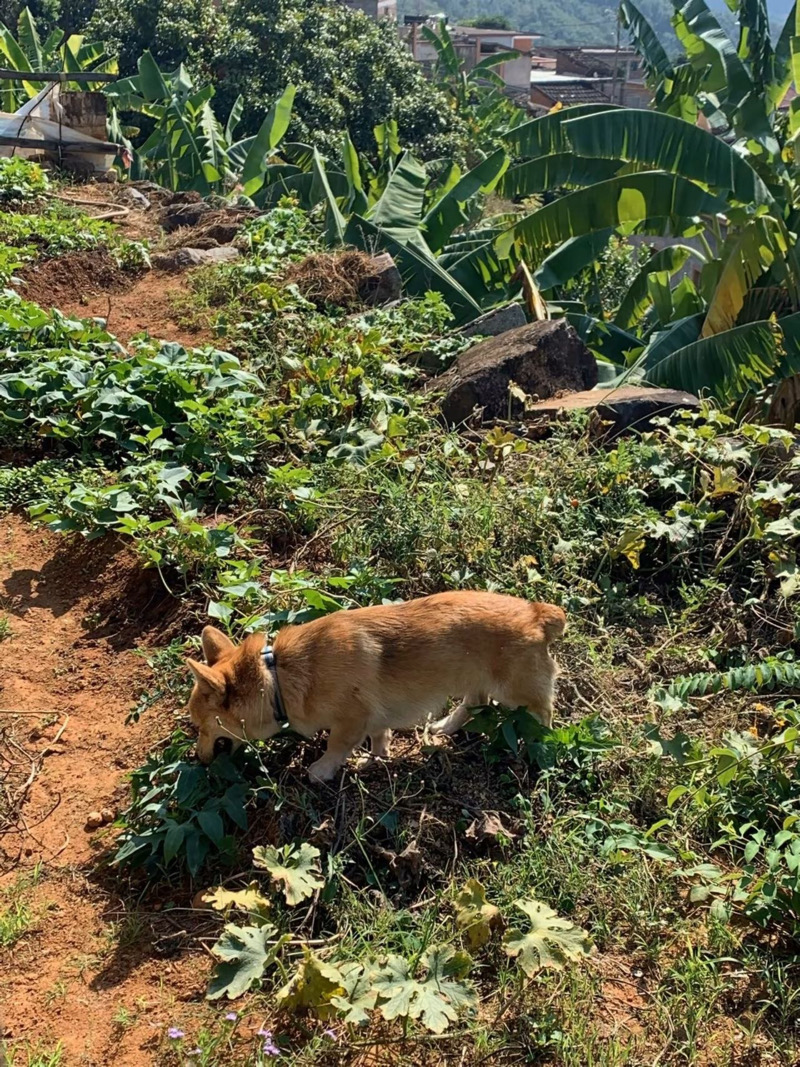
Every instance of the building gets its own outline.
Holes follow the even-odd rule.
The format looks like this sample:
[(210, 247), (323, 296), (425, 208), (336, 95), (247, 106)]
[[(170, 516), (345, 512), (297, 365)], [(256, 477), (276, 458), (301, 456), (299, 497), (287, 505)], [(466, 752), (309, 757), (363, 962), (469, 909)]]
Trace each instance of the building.
[(647, 108), (651, 102), (651, 93), (646, 84), (644, 70), (640, 58), (634, 49), (626, 47), (593, 46), (569, 47), (538, 48), (533, 60), (533, 69), (551, 69), (559, 76), (591, 80), (598, 84), (601, 79), (606, 100), (629, 107)]
[(582, 104), (608, 104), (610, 100), (609, 83), (610, 79), (593, 77), (581, 77), (559, 74), (547, 69), (534, 69), (530, 75), (530, 104), (536, 107), (549, 110), (558, 105), (567, 106)]
[[(480, 29), (466, 26), (449, 25), (448, 30), (456, 52), (467, 73), (488, 56), (504, 51), (510, 52), (509, 59), (491, 68), (492, 72), (500, 77), (510, 90), (528, 95), (532, 65), (532, 49), (539, 36), (512, 31)], [(432, 71), (437, 62), (437, 51), (420, 33), (418, 20), (414, 19), (405, 28), (404, 36), (416, 60), (428, 71)], [(431, 28), (436, 30), (436, 23), (431, 21)]]
[(397, 22), (397, 0), (344, 0), (345, 4), (349, 7), (355, 10), (359, 10), (376, 20), (385, 19)]

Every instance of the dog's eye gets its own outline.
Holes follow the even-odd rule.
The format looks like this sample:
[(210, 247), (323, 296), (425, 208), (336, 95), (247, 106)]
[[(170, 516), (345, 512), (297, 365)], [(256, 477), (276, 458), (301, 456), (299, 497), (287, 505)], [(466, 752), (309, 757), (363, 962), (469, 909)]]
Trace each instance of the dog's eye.
[(230, 737), (220, 736), (215, 739), (213, 751), (214, 757), (224, 753), (226, 754), (230, 754), (232, 750), (232, 741)]

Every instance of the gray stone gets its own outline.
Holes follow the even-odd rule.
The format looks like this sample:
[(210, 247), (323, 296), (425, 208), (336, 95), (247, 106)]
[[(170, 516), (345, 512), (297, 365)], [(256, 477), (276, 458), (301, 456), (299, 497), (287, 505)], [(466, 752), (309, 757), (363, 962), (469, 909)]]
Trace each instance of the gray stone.
[(524, 310), (520, 304), (511, 303), (490, 311), (469, 323), (458, 331), (464, 336), (469, 337), (477, 335), (488, 337), (493, 337), (519, 327), (526, 325), (527, 321)]
[(442, 412), (448, 424), (457, 425), (468, 419), (476, 408), (481, 410), (486, 420), (524, 415), (525, 403), (510, 394), (509, 387), (512, 381), (533, 401), (552, 397), (563, 392), (590, 389), (597, 383), (597, 369), (595, 359), (572, 328), (564, 319), (531, 323), (481, 342), (463, 353), (447, 371), (426, 383), (427, 391), (443, 391)]
[(604, 435), (616, 436), (624, 431), (642, 431), (652, 428), (652, 421), (654, 417), (668, 416), (681, 409), (700, 409), (700, 400), (692, 394), (677, 390), (636, 386), (623, 386), (613, 389), (596, 389), (577, 392), (561, 397), (543, 400), (529, 407), (525, 417), (530, 420), (551, 420), (561, 415), (579, 411), (590, 412), (596, 415), (596, 429)]
[(210, 248), (179, 248), (169, 252), (156, 254), (151, 257), (153, 267), (161, 270), (176, 271), (199, 266), (216, 265), (232, 262), (240, 258), (241, 253), (234, 246), (228, 245)]
[(198, 202), (172, 203), (165, 209), (161, 221), (163, 229), (168, 233), (183, 227), (189, 227), (194, 226), (201, 222), (204, 217), (214, 210), (209, 204), (203, 201)]
[(359, 297), (366, 304), (372, 306), (379, 306), (399, 300), (402, 296), (402, 278), (391, 255), (387, 253), (382, 253), (372, 257), (370, 264), (371, 272), (359, 286)]

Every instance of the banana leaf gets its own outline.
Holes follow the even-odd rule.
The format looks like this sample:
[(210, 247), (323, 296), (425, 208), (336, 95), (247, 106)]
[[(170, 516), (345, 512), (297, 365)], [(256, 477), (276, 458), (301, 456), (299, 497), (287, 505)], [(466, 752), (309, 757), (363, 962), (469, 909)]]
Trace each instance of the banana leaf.
[(285, 135), (290, 124), (296, 87), (290, 84), (272, 105), (259, 130), (249, 147), (242, 168), (241, 179), (245, 195), (252, 196), (263, 184), (265, 170), (270, 156)]
[(703, 261), (703, 257), (689, 246), (677, 244), (657, 251), (644, 263), (629, 287), (614, 318), (614, 323), (621, 328), (629, 329), (635, 326), (644, 314), (649, 302), (647, 281), (650, 274), (667, 272), (668, 278), (678, 272), (692, 255)]
[(424, 217), (422, 227), (428, 246), (437, 253), (446, 243), (456, 228), (469, 220), (462, 207), (479, 192), (490, 193), (501, 178), (508, 164), (508, 157), (503, 149), (499, 149), (460, 178), (435, 204)]
[(567, 107), (521, 124), (506, 132), (503, 139), (512, 153), (521, 158), (533, 159), (570, 151), (571, 146), (562, 129), (563, 124), (571, 119), (613, 110), (616, 105), (590, 104)]
[(766, 186), (756, 172), (737, 151), (709, 132), (671, 115), (639, 109), (619, 109), (613, 112), (588, 119), (579, 118), (566, 124), (565, 131), (574, 151), (583, 157), (633, 161), (701, 182), (722, 193), (731, 192), (741, 204), (773, 204), (773, 199)]
[(614, 233), (612, 227), (566, 241), (555, 251), (545, 258), (534, 274), (534, 278), (541, 291), (548, 291), (569, 281), (592, 263), (607, 246)]
[(616, 177), (565, 196), (541, 208), (510, 227), (498, 239), (498, 252), (501, 256), (509, 254), (515, 243), (530, 251), (533, 262), (540, 261), (547, 252), (573, 237), (617, 227), (623, 224), (630, 226), (646, 220), (663, 219), (663, 228), (682, 234), (686, 221), (696, 216), (716, 214), (724, 205), (723, 201), (680, 176), (651, 171)]
[(586, 186), (609, 179), (618, 173), (624, 164), (621, 159), (591, 158), (582, 158), (573, 151), (541, 157), (527, 161), (509, 169), (502, 178), (500, 193), (511, 200), (553, 190), (563, 186)]
[(404, 152), (391, 174), (382, 194), (369, 213), (369, 219), (377, 229), (403, 243), (419, 238), (427, 177), (425, 167), (408, 152)]

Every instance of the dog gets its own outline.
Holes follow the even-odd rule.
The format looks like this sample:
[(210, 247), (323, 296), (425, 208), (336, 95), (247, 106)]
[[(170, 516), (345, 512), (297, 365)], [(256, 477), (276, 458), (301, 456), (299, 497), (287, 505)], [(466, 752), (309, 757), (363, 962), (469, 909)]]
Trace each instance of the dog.
[(433, 732), (451, 735), (469, 721), (472, 710), (492, 698), (509, 707), (524, 707), (547, 728), (552, 724), (554, 685), (557, 669), (548, 647), (565, 633), (566, 615), (560, 607), (482, 591), (461, 591), (436, 594), (403, 603), (339, 611), (306, 624), (280, 629), (271, 648), (261, 633), (248, 636), (238, 646), (212, 625), (204, 628), (201, 639), (205, 662), (187, 660), (195, 681), (187, 708), (198, 733), (196, 755), (206, 765), (220, 752), (232, 752), (247, 740), (267, 740), (279, 732), (284, 721), (308, 739), (322, 729), (330, 730), (326, 753), (308, 768), (312, 782), (332, 779), (356, 747), (369, 735), (373, 758), (388, 757), (392, 730), (412, 728), (442, 714), (450, 698), (462, 697), (457, 707), (433, 724)]

